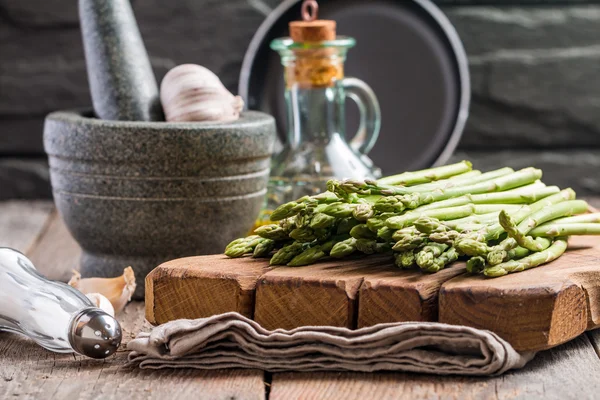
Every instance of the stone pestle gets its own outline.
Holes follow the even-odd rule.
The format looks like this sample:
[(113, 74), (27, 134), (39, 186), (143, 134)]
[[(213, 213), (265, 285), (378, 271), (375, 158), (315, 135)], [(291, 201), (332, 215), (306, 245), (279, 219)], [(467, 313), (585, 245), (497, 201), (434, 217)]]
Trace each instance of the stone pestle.
[(79, 14), (91, 95), (95, 113), (98, 118), (106, 120), (141, 121), (163, 121), (164, 117), (160, 103), (157, 83), (129, 0), (79, 0)]

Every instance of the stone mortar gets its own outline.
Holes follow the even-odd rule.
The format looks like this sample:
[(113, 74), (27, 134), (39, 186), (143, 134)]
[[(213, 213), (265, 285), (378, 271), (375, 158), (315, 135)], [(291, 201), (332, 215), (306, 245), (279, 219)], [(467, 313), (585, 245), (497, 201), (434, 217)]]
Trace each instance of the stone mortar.
[(220, 253), (231, 239), (247, 234), (262, 206), (269, 174), (270, 160), (276, 133), (274, 119), (265, 113), (244, 112), (238, 121), (223, 123), (182, 123), (107, 121), (93, 118), (91, 112), (61, 111), (47, 115), (44, 130), (44, 146), (49, 158), (52, 188), (56, 206), (73, 236), (82, 247), (81, 272), (84, 277), (94, 276), (109, 277), (120, 275), (129, 264), (134, 268), (138, 285), (134, 298), (143, 298), (145, 275), (164, 261), (185, 256)]

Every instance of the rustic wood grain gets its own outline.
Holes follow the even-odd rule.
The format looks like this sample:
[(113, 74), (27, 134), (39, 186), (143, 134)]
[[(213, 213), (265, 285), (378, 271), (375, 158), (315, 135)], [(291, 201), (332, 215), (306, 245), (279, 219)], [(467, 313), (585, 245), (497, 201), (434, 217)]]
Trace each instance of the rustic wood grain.
[(289, 329), (309, 325), (320, 325), (339, 326), (351, 328), (356, 327), (356, 318), (358, 291), (365, 275), (389, 267), (390, 256), (378, 257), (364, 257), (352, 260), (323, 262), (303, 267), (281, 267), (273, 269), (261, 276), (256, 290), (256, 299), (254, 319), (265, 328), (270, 329), (282, 328)]
[(269, 400), (332, 399), (356, 400), (371, 399), (519, 399), (525, 400), (538, 399), (558, 400), (567, 399), (595, 399), (600, 390), (600, 361), (586, 336), (582, 335), (573, 341), (556, 348), (538, 354), (535, 359), (522, 369), (509, 372), (499, 377), (484, 377), (480, 378), (449, 376), (437, 376), (403, 373), (335, 373), (331, 372), (319, 373), (282, 373), (273, 375)]
[(403, 321), (438, 321), (438, 292), (443, 283), (465, 272), (465, 263), (458, 263), (451, 267), (434, 274), (425, 274), (419, 271), (401, 271), (396, 267), (392, 266), (386, 270), (370, 273), (365, 276), (359, 292), (358, 321), (358, 327), (371, 326), (380, 323)]
[(541, 268), (537, 268), (495, 279), (487, 279), (481, 276), (459, 276), (443, 284), (440, 292), (439, 317), (441, 322), (463, 325), (492, 330), (508, 341), (519, 351), (539, 350), (552, 347), (572, 339), (587, 330), (600, 326), (600, 242), (597, 237), (588, 237), (573, 237), (570, 241), (570, 250), (561, 258)]
[(28, 252), (28, 256), (41, 274), (52, 280), (56, 280), (65, 282), (69, 280), (72, 275), (72, 270), (78, 270), (81, 253), (81, 249), (68, 230), (62, 219), (56, 210), (51, 213), (47, 227), (38, 240), (35, 246)]
[[(255, 370), (223, 370), (219, 371), (179, 370), (143, 370), (127, 365), (127, 353), (123, 344), (118, 352), (105, 360), (95, 360), (72, 354), (57, 354), (44, 350), (29, 340), (14, 334), (0, 333), (0, 398), (25, 399), (164, 399), (192, 398), (205, 399), (265, 399), (263, 372)], [(142, 330), (148, 330), (152, 327), (144, 321), (143, 303), (130, 303), (118, 319), (124, 331), (124, 344)]]
[(235, 311), (250, 318), (253, 318), (255, 287), (260, 276), (270, 269), (267, 262), (263, 259), (244, 258), (238, 259), (230, 259), (221, 254), (212, 256), (191, 257), (170, 261), (159, 266), (148, 274), (146, 278), (146, 317), (152, 324), (159, 324), (172, 320), (182, 318), (196, 318), (205, 317), (226, 312)]
[(38, 237), (44, 230), (47, 225), (49, 217), (53, 207), (51, 202), (45, 201), (23, 202), (25, 201), (8, 201), (4, 202), (0, 202), (0, 246), (13, 248), (27, 255), (35, 244)]

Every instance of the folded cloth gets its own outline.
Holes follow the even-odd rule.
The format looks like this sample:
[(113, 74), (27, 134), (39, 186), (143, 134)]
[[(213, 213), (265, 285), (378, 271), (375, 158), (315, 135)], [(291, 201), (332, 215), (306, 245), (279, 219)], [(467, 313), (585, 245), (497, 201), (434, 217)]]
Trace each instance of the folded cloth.
[(533, 358), (534, 353), (519, 354), (505, 341), (492, 332), (461, 326), (424, 322), (387, 323), (354, 330), (345, 328), (325, 326), (307, 326), (289, 330), (266, 330), (257, 323), (237, 313), (233, 312), (194, 320), (175, 320), (154, 328), (148, 333), (141, 333), (126, 346), (131, 350), (129, 361), (143, 368), (194, 368), (201, 369), (246, 368), (262, 369), (270, 372), (331, 370), (336, 371), (404, 371), (439, 374), (488, 375), (498, 375), (510, 369), (520, 368)]

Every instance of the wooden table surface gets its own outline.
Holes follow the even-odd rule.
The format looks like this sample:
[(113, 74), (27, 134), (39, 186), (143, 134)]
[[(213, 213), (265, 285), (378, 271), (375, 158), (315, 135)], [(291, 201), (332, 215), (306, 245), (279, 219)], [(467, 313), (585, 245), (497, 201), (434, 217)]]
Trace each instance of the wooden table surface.
[[(202, 399), (365, 399), (497, 399), (594, 399), (600, 397), (600, 330), (585, 333), (572, 341), (554, 349), (542, 352), (523, 369), (492, 378), (446, 377), (403, 373), (282, 373), (270, 374), (257, 370), (222, 370), (218, 371), (174, 370), (150, 371), (133, 368), (126, 364), (127, 352), (123, 347), (114, 355), (105, 360), (94, 360), (71, 354), (57, 354), (44, 350), (26, 338), (4, 332), (0, 333), (0, 398), (5, 399), (167, 399), (189, 398)], [(77, 266), (80, 250), (66, 229), (50, 202), (34, 202), (12, 201), (0, 203), (0, 245), (15, 248), (27, 254), (42, 273), (52, 279), (68, 280), (71, 270)], [(144, 319), (143, 303), (133, 302), (118, 317), (124, 331), (124, 344), (140, 331), (151, 327)]]

